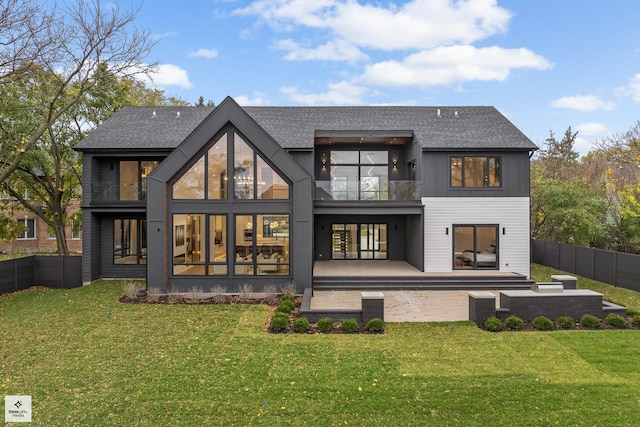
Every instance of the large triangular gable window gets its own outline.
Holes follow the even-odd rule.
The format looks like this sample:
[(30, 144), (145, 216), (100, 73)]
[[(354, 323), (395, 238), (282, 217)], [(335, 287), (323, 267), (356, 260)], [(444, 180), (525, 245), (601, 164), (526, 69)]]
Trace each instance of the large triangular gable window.
[(283, 178), (269, 166), (263, 158), (259, 155), (236, 133), (234, 133), (234, 195), (235, 199), (289, 199), (289, 186)]
[(233, 152), (233, 179), (232, 183), (234, 199), (276, 199), (285, 200), (289, 198), (289, 184), (248, 144), (237, 133), (233, 132), (232, 150), (228, 150), (228, 144), (227, 133), (223, 134), (173, 185), (173, 199), (194, 200), (223, 200), (228, 198), (228, 179), (227, 166), (228, 152)]

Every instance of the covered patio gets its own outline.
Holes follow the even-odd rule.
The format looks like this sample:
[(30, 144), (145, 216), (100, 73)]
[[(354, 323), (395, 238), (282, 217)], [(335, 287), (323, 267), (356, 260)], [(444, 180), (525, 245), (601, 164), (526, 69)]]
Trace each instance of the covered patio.
[(518, 274), (493, 270), (464, 270), (448, 272), (442, 272), (434, 273), (421, 271), (405, 261), (377, 260), (333, 260), (331, 261), (315, 261), (313, 273), (314, 278), (333, 277), (337, 276), (348, 277), (420, 277), (424, 278), (443, 277), (469, 277), (470, 275), (478, 277), (523, 277)]

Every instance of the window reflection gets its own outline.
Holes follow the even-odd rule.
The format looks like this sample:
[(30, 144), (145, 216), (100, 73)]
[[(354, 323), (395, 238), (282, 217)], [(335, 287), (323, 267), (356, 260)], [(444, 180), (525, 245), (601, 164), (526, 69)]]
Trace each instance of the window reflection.
[(146, 238), (146, 220), (138, 219), (114, 219), (114, 235), (113, 240), (114, 244), (113, 253), (114, 264), (146, 264), (147, 251)]
[(146, 200), (147, 177), (158, 164), (158, 161), (119, 161), (119, 200)]
[(204, 156), (202, 156), (183, 174), (173, 186), (173, 199), (204, 199)]
[(254, 199), (254, 185), (253, 150), (236, 134), (234, 134), (234, 194), (236, 199)]
[(207, 156), (208, 168), (207, 172), (208, 178), (208, 199), (227, 199), (227, 183), (228, 179), (227, 168), (227, 135), (226, 133), (207, 151)]

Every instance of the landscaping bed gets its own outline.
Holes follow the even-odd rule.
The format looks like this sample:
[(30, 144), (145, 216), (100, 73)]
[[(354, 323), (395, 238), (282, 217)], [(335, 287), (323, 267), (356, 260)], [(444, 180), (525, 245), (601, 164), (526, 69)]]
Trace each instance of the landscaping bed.
[[(143, 290), (132, 292), (125, 289), (125, 293), (118, 298), (118, 302), (132, 304), (175, 304), (198, 305), (238, 305), (242, 304), (263, 305), (269, 307), (269, 314), (263, 329), (270, 333), (294, 333), (313, 334), (318, 333), (331, 334), (384, 333), (384, 327), (381, 321), (373, 325), (348, 322), (346, 326), (341, 322), (334, 322), (327, 318), (322, 319), (318, 322), (308, 324), (303, 331), (299, 321), (296, 328), (296, 319), (300, 319), (300, 307), (302, 300), (302, 296), (297, 296), (260, 293), (229, 294), (223, 293), (213, 295), (202, 293), (170, 293), (164, 294), (148, 293)], [(293, 308), (287, 313), (286, 322), (282, 322), (278, 326), (274, 326), (274, 318), (277, 314), (283, 299), (289, 297), (293, 302)]]
[(631, 311), (625, 316), (614, 315), (610, 314), (604, 319), (600, 319), (594, 316), (587, 315), (578, 320), (565, 316), (556, 320), (552, 320), (542, 316), (531, 321), (525, 321), (515, 316), (510, 316), (503, 321), (501, 321), (495, 317), (490, 318), (483, 324), (478, 324), (478, 328), (491, 332), (537, 332), (567, 330), (585, 330), (640, 329), (640, 315), (634, 311)]

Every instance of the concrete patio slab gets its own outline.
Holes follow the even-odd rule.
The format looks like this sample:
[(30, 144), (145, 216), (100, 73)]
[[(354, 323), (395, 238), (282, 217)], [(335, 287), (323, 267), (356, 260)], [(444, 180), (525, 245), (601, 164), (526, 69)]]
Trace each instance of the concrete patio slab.
[[(384, 291), (384, 310), (385, 322), (424, 322), (457, 321), (469, 320), (469, 311), (468, 297), (469, 291)], [(361, 305), (361, 291), (314, 291), (314, 295), (311, 299), (311, 309), (359, 309)], [(499, 306), (499, 291), (488, 291), (496, 295), (496, 306)]]

